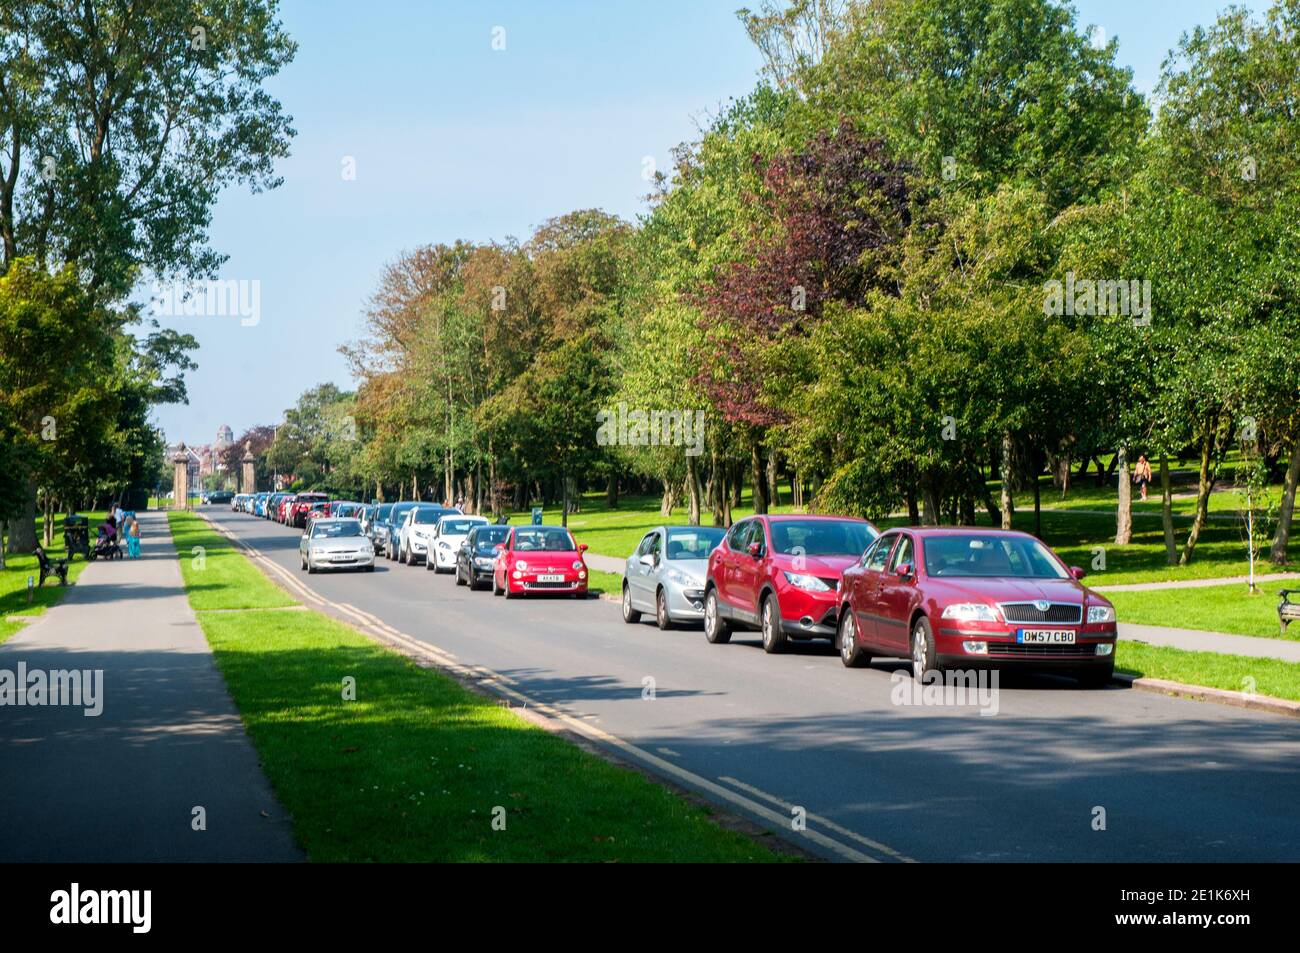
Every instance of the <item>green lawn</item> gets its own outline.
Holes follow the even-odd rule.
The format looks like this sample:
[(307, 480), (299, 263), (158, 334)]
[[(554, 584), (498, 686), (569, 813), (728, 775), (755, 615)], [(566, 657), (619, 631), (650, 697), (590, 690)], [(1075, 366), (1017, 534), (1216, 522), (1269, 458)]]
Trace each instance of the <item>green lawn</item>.
[[(1172, 626), (1270, 638), (1280, 638), (1276, 609), (1279, 601), (1278, 590), (1285, 588), (1300, 590), (1300, 579), (1287, 582), (1264, 583), (1254, 595), (1242, 584), (1186, 589), (1111, 592), (1104, 594), (1115, 604), (1118, 617), (1125, 622)], [(1300, 624), (1293, 624), (1288, 631), (1287, 640), (1300, 640)]]
[[(747, 836), (720, 827), (700, 808), (635, 772), (615, 766), (520, 718), (495, 700), (472, 693), (441, 673), (421, 668), (351, 628), (313, 611), (250, 611), (200, 614), (200, 623), (270, 781), (293, 819), (296, 838), (315, 861), (770, 861), (784, 858)], [(249, 561), (191, 513), (169, 514), (192, 606), (197, 609), (291, 602)], [(206, 547), (207, 569), (190, 567), (190, 546)], [(355, 678), (356, 700), (343, 701), (342, 686), (346, 677)], [(493, 820), (502, 816), (506, 829), (494, 829)]]
[(294, 605), (296, 601), (273, 583), (232, 543), (212, 529), (209, 524), (190, 511), (169, 511), (167, 516), (180, 561), (180, 567), (193, 607), (198, 610), (261, 608), (273, 608)]
[[(5, 569), (0, 572), (0, 644), (22, 629), (26, 622), (6, 620), (10, 615), (37, 616), (61, 599), (65, 591), (56, 578), (48, 578), (43, 588), (32, 588), (32, 603), (27, 602), (27, 578), (31, 577), (34, 585), (40, 579), (36, 556), (14, 554), (5, 556)], [(62, 532), (62, 516), (56, 519), (54, 541), (46, 553), (53, 559), (66, 557)], [(68, 576), (69, 586), (73, 585), (87, 564), (86, 558), (78, 556), (70, 563)], [(84, 512), (92, 529), (105, 518), (106, 512)], [(37, 517), (37, 539), (43, 539), (43, 517)]]
[(1290, 700), (1300, 700), (1300, 665), (1279, 660), (1201, 652), (1192, 652), (1125, 641), (1120, 641), (1117, 650), (1117, 671), (1194, 685), (1238, 691), (1252, 691), (1256, 694)]

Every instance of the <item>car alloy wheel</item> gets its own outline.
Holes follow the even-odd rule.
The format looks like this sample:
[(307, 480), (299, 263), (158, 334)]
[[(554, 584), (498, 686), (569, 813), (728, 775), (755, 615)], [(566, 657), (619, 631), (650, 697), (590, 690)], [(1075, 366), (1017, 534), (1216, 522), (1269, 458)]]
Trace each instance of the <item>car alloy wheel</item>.
[(641, 617), (641, 613), (632, 607), (630, 587), (625, 581), (622, 588), (622, 613), (625, 623), (632, 624), (639, 622)]
[(761, 610), (761, 627), (763, 647), (768, 654), (775, 654), (783, 652), (787, 646), (787, 639), (780, 626), (780, 618), (775, 596), (769, 595), (764, 598)]
[(705, 635), (708, 642), (714, 644), (724, 644), (728, 642), (731, 634), (728, 624), (721, 618), (718, 603), (716, 589), (710, 589), (706, 596), (705, 605)]
[(656, 622), (660, 630), (666, 631), (671, 629), (673, 624), (669, 615), (666, 594), (662, 588), (658, 590), (656, 601)]
[(870, 656), (857, 645), (856, 621), (851, 607), (844, 605), (838, 627), (837, 642), (842, 663), (846, 667), (863, 667), (870, 663)]
[(936, 668), (930, 631), (928, 621), (923, 617), (918, 619), (913, 629), (911, 651), (913, 675), (916, 680), (922, 681), (926, 673)]

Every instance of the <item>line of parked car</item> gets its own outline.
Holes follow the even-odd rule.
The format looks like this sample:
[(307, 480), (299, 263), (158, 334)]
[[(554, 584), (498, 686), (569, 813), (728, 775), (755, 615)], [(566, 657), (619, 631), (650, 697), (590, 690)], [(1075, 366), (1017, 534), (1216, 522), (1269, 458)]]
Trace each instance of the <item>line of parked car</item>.
[[(725, 644), (738, 629), (758, 629), (766, 652), (780, 653), (795, 642), (831, 640), (845, 666), (862, 667), (874, 657), (910, 659), (915, 677), (944, 669), (1025, 668), (1063, 672), (1092, 687), (1112, 679), (1117, 632), (1114, 605), (1082, 584), (1083, 569), (1069, 566), (1038, 538), (1018, 531), (973, 528), (901, 527), (882, 532), (867, 520), (829, 516), (759, 515), (739, 520), (729, 528), (664, 525), (648, 531), (626, 562), (622, 586), (622, 616), (631, 625), (650, 613), (661, 629), (701, 623), (708, 643)], [(368, 504), (320, 501), (312, 494), (257, 494), (233, 501), (232, 508), (305, 528), (300, 548), (304, 570), (351, 567), (373, 568), (376, 555), (437, 572), (454, 572), (457, 584), (475, 589), (484, 583), (507, 598), (536, 593), (587, 594), (586, 549), (563, 527), (534, 525), (511, 527), (429, 503)]]

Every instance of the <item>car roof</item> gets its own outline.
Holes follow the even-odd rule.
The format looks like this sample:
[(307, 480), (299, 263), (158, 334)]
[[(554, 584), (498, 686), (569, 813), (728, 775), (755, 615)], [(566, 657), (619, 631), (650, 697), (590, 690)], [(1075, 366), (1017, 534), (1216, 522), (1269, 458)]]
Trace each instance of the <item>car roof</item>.
[[(755, 514), (755, 515), (773, 522), (800, 521), (845, 521), (865, 523), (870, 523), (870, 521), (860, 517), (845, 516), (829, 514)], [(745, 517), (741, 519), (754, 518), (752, 517)]]
[(1035, 538), (1030, 534), (1023, 531), (989, 527), (967, 527), (937, 526), (911, 527), (892, 527), (893, 530), (906, 530), (921, 537), (966, 536), (966, 535), (999, 536), (1011, 538)]

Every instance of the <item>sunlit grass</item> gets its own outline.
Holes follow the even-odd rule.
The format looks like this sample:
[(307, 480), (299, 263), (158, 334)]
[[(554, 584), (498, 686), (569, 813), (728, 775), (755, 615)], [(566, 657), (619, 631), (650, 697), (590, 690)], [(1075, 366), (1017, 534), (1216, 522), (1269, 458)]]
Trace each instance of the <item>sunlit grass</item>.
[(1199, 686), (1249, 692), (1282, 699), (1300, 700), (1300, 664), (1274, 659), (1258, 658), (1207, 652), (1193, 652), (1120, 640), (1117, 650), (1117, 670), (1133, 674)]

